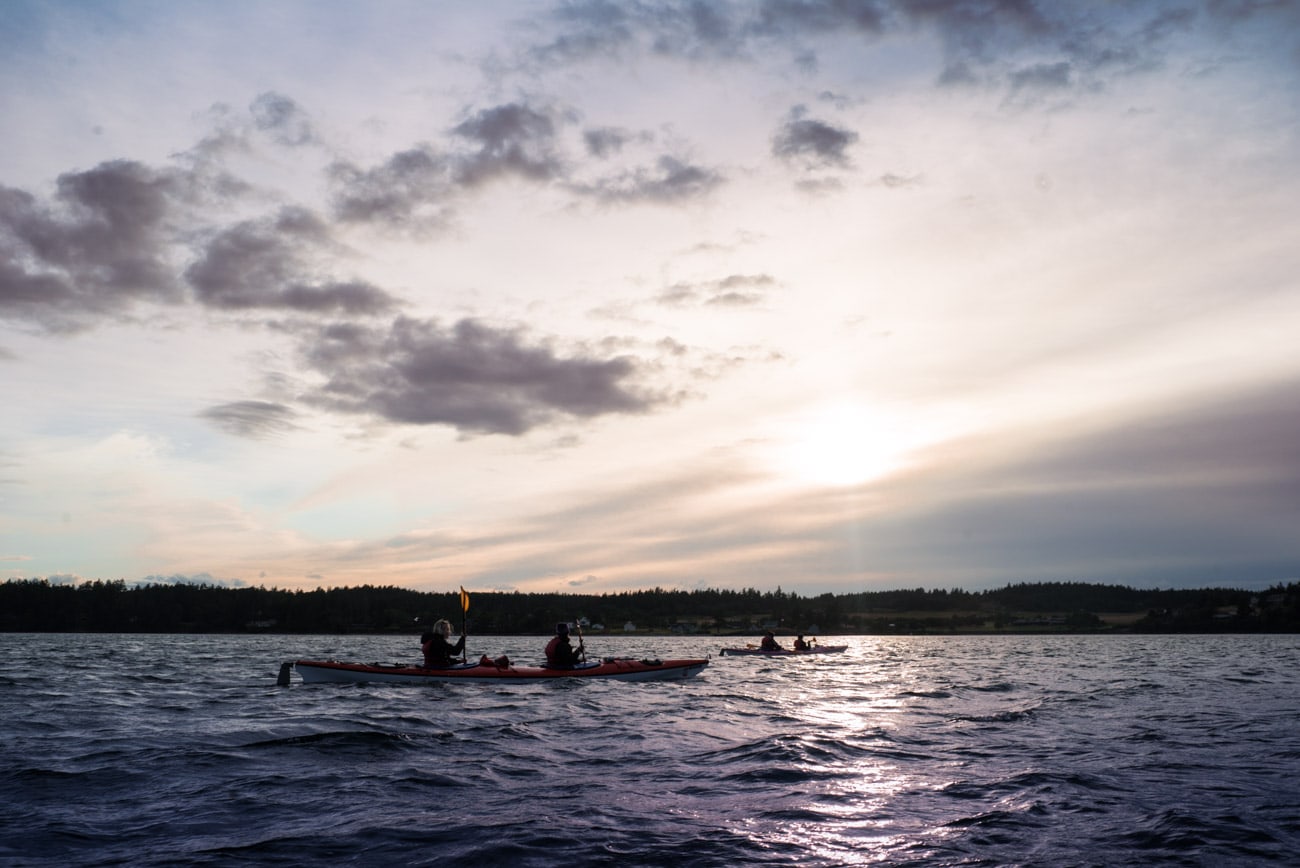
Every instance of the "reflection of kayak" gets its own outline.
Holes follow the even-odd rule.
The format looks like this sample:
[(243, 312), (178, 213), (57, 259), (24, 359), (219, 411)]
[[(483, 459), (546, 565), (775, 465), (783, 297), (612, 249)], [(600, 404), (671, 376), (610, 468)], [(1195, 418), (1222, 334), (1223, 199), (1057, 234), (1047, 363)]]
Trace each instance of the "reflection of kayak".
[(755, 646), (722, 648), (720, 653), (724, 656), (743, 656), (747, 655), (762, 656), (802, 656), (818, 654), (838, 653), (843, 652), (847, 649), (848, 645), (818, 645), (806, 650), (782, 649), (768, 651)]
[(282, 665), (279, 682), (283, 687), (288, 685), (290, 668), (296, 669), (304, 683), (325, 682), (378, 682), (422, 685), (445, 682), (498, 683), (516, 681), (542, 681), (558, 679), (601, 679), (627, 681), (643, 681), (687, 678), (700, 673), (708, 664), (708, 659), (656, 660), (607, 657), (601, 660), (577, 664), (572, 668), (555, 668), (511, 664), (506, 660), (502, 666), (490, 660), (435, 669), (401, 663), (349, 663), (330, 660), (322, 661), (300, 660)]

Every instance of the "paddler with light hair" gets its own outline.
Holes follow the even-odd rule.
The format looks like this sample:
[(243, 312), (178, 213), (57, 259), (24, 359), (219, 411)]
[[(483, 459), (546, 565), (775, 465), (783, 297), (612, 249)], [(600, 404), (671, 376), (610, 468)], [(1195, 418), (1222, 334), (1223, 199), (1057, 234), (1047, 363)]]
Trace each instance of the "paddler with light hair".
[(440, 619), (432, 625), (431, 629), (421, 636), (421, 646), (424, 657), (423, 668), (447, 668), (452, 664), (454, 656), (462, 652), (465, 645), (465, 637), (463, 633), (455, 644), (450, 642), (451, 624), (447, 619)]

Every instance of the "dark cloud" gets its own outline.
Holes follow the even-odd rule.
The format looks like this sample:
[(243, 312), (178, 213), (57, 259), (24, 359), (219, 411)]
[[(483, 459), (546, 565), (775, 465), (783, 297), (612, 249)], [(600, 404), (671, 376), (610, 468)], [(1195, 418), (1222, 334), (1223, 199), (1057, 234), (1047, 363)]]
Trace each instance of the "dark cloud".
[(335, 281), (313, 282), (304, 279), (311, 255), (329, 242), (329, 228), (313, 214), (300, 208), (285, 208), (274, 219), (242, 222), (219, 232), (206, 246), (200, 258), (185, 271), (185, 276), (194, 289), (196, 299), (205, 306), (227, 310), (278, 309), (309, 313), (377, 314), (391, 311), (399, 302), (377, 287), (359, 281), (341, 282)]
[(627, 144), (631, 142), (648, 143), (653, 137), (647, 133), (638, 133), (614, 127), (601, 127), (584, 130), (583, 138), (588, 154), (599, 159), (604, 159), (620, 153)]
[[(1041, 85), (1043, 72), (1056, 71), (1058, 84), (1092, 88), (1107, 76), (1137, 73), (1163, 64), (1169, 40), (1199, 25), (1238, 28), (1273, 26), (1282, 32), (1300, 22), (1294, 3), (1211, 0), (1200, 7), (1151, 4), (1110, 5), (1102, 9), (1090, 3), (1051, 3), (1040, 0), (764, 0), (754, 3), (724, 4), (677, 0), (631, 3), (587, 0), (562, 4), (552, 15), (553, 30), (528, 55), (544, 64), (575, 63), (597, 57), (620, 57), (637, 52), (694, 61), (749, 60), (782, 52), (798, 69), (817, 69), (816, 40), (845, 34), (868, 41), (923, 30), (937, 35), (945, 55), (934, 79), (941, 85), (976, 84), (1003, 88), (1024, 87), (1029, 70)], [(1062, 63), (1072, 68), (1068, 81), (1058, 78)]]
[(443, 151), (425, 143), (397, 153), (378, 166), (366, 169), (344, 161), (336, 162), (327, 172), (335, 188), (333, 203), (335, 217), (346, 222), (377, 222), (415, 230), (444, 229), (454, 218), (456, 200), (468, 190), (509, 176), (541, 184), (563, 178), (566, 170), (556, 139), (560, 125), (570, 120), (562, 114), (515, 102), (480, 110), (450, 129), (453, 144), (462, 147)]
[(277, 143), (292, 147), (316, 143), (318, 139), (310, 119), (302, 107), (289, 97), (273, 92), (268, 92), (261, 95), (251, 104), (250, 109), (256, 128), (270, 135)]
[(605, 203), (618, 204), (650, 203), (655, 204), (675, 204), (706, 196), (725, 180), (717, 170), (691, 164), (673, 156), (665, 155), (658, 158), (653, 168), (637, 167), (591, 182), (570, 184), (570, 190)]
[[(763, 0), (757, 7), (754, 21), (750, 29), (758, 33), (770, 36), (803, 33), (853, 32), (876, 35), (885, 31), (892, 17), (892, 3), (875, 0)], [(940, 3), (922, 3), (916, 5), (943, 5)]]
[[(456, 205), (477, 188), (494, 181), (510, 178), (530, 183), (558, 186), (577, 196), (609, 204), (673, 204), (704, 196), (724, 180), (719, 172), (670, 154), (660, 154), (652, 163), (626, 167), (594, 179), (577, 177), (573, 160), (563, 152), (560, 131), (576, 121), (571, 112), (514, 102), (478, 110), (452, 128), (448, 150), (442, 151), (423, 144), (399, 153), (370, 170), (345, 162), (335, 163), (328, 172), (335, 187), (333, 206), (336, 218), (348, 222), (374, 221), (401, 228), (440, 229), (454, 222)], [(610, 127), (597, 127), (584, 130), (581, 136), (587, 155), (604, 161), (621, 153), (627, 144), (651, 144), (653, 135)]]
[(564, 166), (556, 151), (556, 135), (559, 119), (554, 113), (541, 111), (520, 103), (512, 103), (481, 110), (452, 129), (454, 135), (477, 146), (473, 152), (460, 156), (453, 164), (456, 181), (462, 185), (475, 186), (503, 176), (516, 176), (535, 181), (548, 181), (564, 176)]
[(778, 131), (772, 140), (772, 153), (781, 159), (798, 163), (809, 169), (829, 167), (847, 167), (850, 163), (846, 150), (859, 139), (855, 132), (834, 126), (826, 122), (806, 117), (806, 109), (799, 105), (791, 111), (789, 118)]
[(337, 188), (333, 200), (335, 215), (345, 222), (377, 222), (396, 225), (413, 220), (425, 226), (440, 226), (447, 222), (451, 199), (454, 193), (450, 161), (425, 144), (395, 154), (381, 165), (370, 169), (362, 169), (350, 163), (340, 162), (330, 167), (328, 175)]
[(260, 439), (298, 428), (294, 421), (296, 414), (289, 406), (271, 402), (247, 400), (218, 405), (200, 412), (199, 416), (211, 422), (231, 434), (254, 439)]
[(745, 48), (744, 35), (737, 30), (747, 23), (725, 4), (690, 1), (621, 3), (608, 0), (585, 0), (560, 4), (553, 13), (559, 32), (552, 40), (531, 50), (530, 55), (535, 61), (548, 64), (576, 62), (596, 57), (616, 57), (628, 51), (647, 51), (662, 55), (699, 59), (729, 56)]
[(173, 303), (182, 297), (168, 258), (171, 222), (177, 204), (190, 194), (184, 179), (174, 173), (158, 172), (132, 161), (113, 161), (84, 172), (60, 175), (53, 205), (46, 207), (25, 191), (0, 187), (0, 316), (31, 320), (52, 329), (76, 329), (103, 315), (122, 315), (140, 301)]
[(633, 4), (612, 2), (612, 0), (586, 0), (586, 2), (571, 2), (558, 5), (553, 14), (560, 32), (550, 43), (533, 47), (529, 52), (533, 59), (545, 63), (567, 63), (600, 56), (615, 57), (624, 49), (634, 45), (641, 27), (637, 19)]
[(605, 359), (559, 355), (547, 346), (526, 344), (520, 331), (496, 329), (467, 319), (446, 330), (432, 321), (399, 318), (387, 330), (350, 324), (331, 326), (308, 335), (302, 347), (306, 360), (327, 382), (307, 398), (311, 403), (334, 411), (370, 415), (393, 423), (449, 425), (467, 433), (521, 434), (563, 416), (590, 417), (612, 413), (648, 412), (661, 399), (636, 392), (630, 384), (639, 371), (628, 356)]
[(1062, 61), (1048, 64), (1036, 64), (1015, 70), (1009, 76), (1011, 90), (1013, 95), (1021, 94), (1025, 91), (1042, 91), (1061, 90), (1069, 88), (1073, 82), (1073, 69), (1070, 63)]

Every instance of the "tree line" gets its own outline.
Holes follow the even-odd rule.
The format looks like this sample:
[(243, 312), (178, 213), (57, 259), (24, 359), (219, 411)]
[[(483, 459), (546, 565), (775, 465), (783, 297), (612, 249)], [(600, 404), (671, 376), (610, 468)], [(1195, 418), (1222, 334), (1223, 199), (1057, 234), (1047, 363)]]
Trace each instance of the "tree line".
[[(892, 590), (806, 596), (785, 591), (652, 589), (599, 594), (472, 592), (468, 611), (462, 612), (459, 592), (426, 592), (390, 586), (364, 586), (308, 590), (290, 590), (260, 587), (232, 588), (201, 584), (126, 584), (123, 580), (83, 582), (74, 586), (34, 579), (5, 581), (0, 587), (0, 632), (279, 633), (414, 633), (441, 617), (478, 634), (547, 634), (558, 621), (580, 621), (590, 629), (752, 634), (770, 628), (782, 633), (806, 631), (834, 634), (1056, 630), (1091, 631), (1300, 632), (1300, 583), (1279, 584), (1261, 593), (1232, 588), (1146, 589), (1080, 582), (1011, 584), (997, 590), (928, 589)], [(1102, 613), (1133, 613), (1121, 627), (1103, 620)]]

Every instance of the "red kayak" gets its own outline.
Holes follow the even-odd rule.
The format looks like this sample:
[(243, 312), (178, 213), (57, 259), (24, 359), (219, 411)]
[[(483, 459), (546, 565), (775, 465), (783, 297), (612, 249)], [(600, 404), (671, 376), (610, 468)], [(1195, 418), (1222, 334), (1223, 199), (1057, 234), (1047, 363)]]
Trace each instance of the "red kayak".
[(747, 655), (762, 656), (802, 656), (820, 654), (838, 653), (843, 652), (847, 649), (848, 645), (817, 645), (805, 650), (784, 649), (766, 650), (756, 646), (722, 648), (720, 653), (724, 656), (743, 656)]
[(352, 663), (335, 661), (300, 660), (283, 664), (278, 684), (288, 686), (290, 669), (296, 669), (304, 683), (333, 682), (372, 682), (422, 685), (451, 682), (494, 683), (518, 681), (543, 681), (559, 679), (600, 679), (626, 681), (645, 681), (689, 678), (702, 672), (708, 664), (708, 659), (657, 660), (607, 657), (600, 660), (580, 663), (571, 668), (554, 668), (541, 666), (515, 665), (504, 659), (500, 662), (485, 658), (479, 662), (434, 669), (403, 663)]

